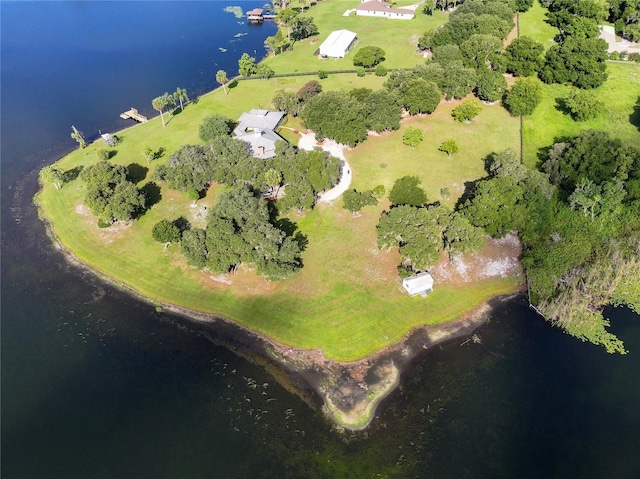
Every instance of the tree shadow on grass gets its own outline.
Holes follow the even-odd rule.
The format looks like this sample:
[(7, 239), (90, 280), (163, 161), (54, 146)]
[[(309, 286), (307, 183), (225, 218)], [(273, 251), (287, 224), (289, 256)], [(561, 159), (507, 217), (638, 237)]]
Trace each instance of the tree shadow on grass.
[(272, 222), (274, 226), (284, 232), (288, 237), (292, 237), (300, 247), (301, 251), (304, 251), (308, 245), (309, 242), (307, 236), (300, 232), (297, 224), (293, 222), (287, 218), (280, 218)]
[(188, 220), (183, 216), (181, 216), (173, 221), (172, 223), (178, 228), (181, 234), (185, 231), (190, 230), (191, 226)]
[(633, 108), (633, 113), (629, 116), (629, 120), (632, 125), (636, 126), (636, 127), (640, 132), (640, 96), (639, 96)]
[(148, 168), (140, 165), (136, 163), (132, 163), (127, 166), (127, 178), (135, 184), (139, 183), (145, 179), (148, 171)]
[(238, 86), (239, 82), (237, 80), (233, 80), (227, 84), (227, 88), (230, 90), (236, 88)]
[(67, 183), (76, 180), (80, 174), (84, 167), (82, 164), (64, 172), (63, 175), (62, 181), (63, 183)]
[(145, 198), (145, 205), (147, 209), (151, 208), (155, 204), (159, 203), (162, 198), (161, 191), (160, 187), (154, 182), (150, 181), (145, 184), (140, 190), (144, 194)]

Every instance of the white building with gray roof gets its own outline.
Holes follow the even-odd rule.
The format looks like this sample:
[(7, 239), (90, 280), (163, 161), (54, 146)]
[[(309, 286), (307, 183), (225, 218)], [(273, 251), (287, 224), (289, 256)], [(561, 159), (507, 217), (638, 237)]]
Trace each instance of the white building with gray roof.
[(278, 140), (287, 141), (275, 132), (275, 131), (285, 115), (285, 112), (260, 109), (253, 109), (248, 112), (243, 113), (238, 120), (238, 124), (233, 133), (235, 137), (249, 144), (253, 155), (264, 160), (275, 156), (275, 145)]

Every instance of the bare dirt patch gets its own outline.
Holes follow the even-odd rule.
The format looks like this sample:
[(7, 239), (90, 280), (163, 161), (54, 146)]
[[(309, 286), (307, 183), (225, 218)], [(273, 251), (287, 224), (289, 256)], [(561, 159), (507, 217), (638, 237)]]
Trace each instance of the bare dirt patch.
[(493, 278), (512, 276), (523, 276), (523, 271), (519, 259), (521, 252), (521, 245), (517, 235), (510, 234), (498, 240), (490, 238), (486, 241), (484, 248), (479, 252), (472, 255), (460, 255), (452, 261), (445, 255), (430, 271), (436, 283), (454, 285), (459, 286), (470, 282)]

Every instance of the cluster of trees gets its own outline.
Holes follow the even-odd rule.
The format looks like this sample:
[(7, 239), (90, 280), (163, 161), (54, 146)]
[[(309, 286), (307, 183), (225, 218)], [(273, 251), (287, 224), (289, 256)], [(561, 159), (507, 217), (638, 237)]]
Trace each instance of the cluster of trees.
[(437, 203), (428, 205), (426, 195), (419, 185), (418, 177), (407, 176), (397, 180), (389, 195), (392, 206), (390, 210), (382, 213), (377, 228), (378, 248), (387, 248), (398, 247), (402, 263), (399, 269), (402, 273), (418, 272), (433, 266), (440, 258), (443, 251), (447, 251), (450, 257), (463, 253), (470, 253), (478, 250), (484, 245), (484, 234), (481, 229), (474, 226), (458, 212), (453, 212)]
[(274, 36), (267, 37), (264, 43), (267, 49), (277, 55), (291, 48), (296, 41), (305, 39), (318, 34), (319, 30), (313, 21), (312, 17), (300, 15), (298, 11), (288, 8), (284, 8), (279, 11), (277, 17), (277, 23), (287, 31), (286, 37), (280, 29)]
[(400, 126), (402, 111), (401, 101), (397, 93), (386, 90), (373, 91), (365, 88), (359, 88), (349, 91), (333, 91), (323, 92), (309, 99), (301, 113), (301, 117), (308, 128), (314, 130), (318, 139), (331, 138), (341, 143), (353, 146), (367, 139), (367, 130), (379, 132), (390, 130), (397, 130)]
[(636, 42), (640, 41), (640, 0), (608, 0), (608, 16), (607, 20), (615, 25), (616, 33), (626, 39)]
[(607, 44), (605, 40), (598, 38), (599, 32), (598, 25), (604, 21), (607, 15), (605, 4), (597, 0), (553, 0), (547, 3), (548, 8), (547, 21), (551, 25), (559, 29), (559, 33), (556, 37), (556, 44), (551, 47), (546, 54), (544, 64), (539, 73), (540, 78), (546, 83), (557, 83), (570, 84), (583, 89), (595, 88), (603, 84), (607, 77), (605, 62), (607, 58)]
[(474, 225), (483, 228), (489, 235), (498, 238), (510, 231), (517, 231), (523, 243), (523, 264), (526, 270), (531, 301), (544, 316), (580, 339), (603, 345), (610, 352), (624, 352), (623, 343), (605, 329), (609, 324), (602, 314), (603, 305), (624, 303), (640, 311), (640, 295), (629, 275), (636, 279), (640, 273), (639, 255), (640, 235), (640, 150), (598, 131), (584, 131), (579, 136), (553, 144), (541, 166), (542, 171), (528, 170), (520, 164), (514, 154), (508, 151), (494, 155), (487, 163), (488, 177), (477, 182), (457, 209)]
[(299, 115), (303, 109), (307, 101), (321, 92), (322, 88), (321, 84), (316, 80), (310, 80), (296, 92), (283, 89), (276, 91), (272, 99), (272, 103), (278, 110), (286, 112), (289, 115), (294, 117)]
[(85, 203), (94, 215), (98, 217), (101, 224), (109, 225), (117, 221), (126, 221), (135, 217), (144, 211), (146, 200), (144, 195), (128, 177), (128, 169), (121, 165), (112, 164), (107, 161), (101, 161), (83, 169), (78, 177), (86, 183), (87, 189)]
[(178, 87), (172, 95), (166, 92), (162, 95), (153, 99), (152, 102), (152, 107), (160, 113), (163, 127), (167, 127), (164, 118), (164, 111), (174, 109), (178, 103), (182, 112), (184, 103), (189, 101), (186, 89)]
[[(286, 279), (302, 267), (301, 256), (303, 238), (289, 235), (273, 224), (266, 201), (248, 185), (241, 185), (223, 193), (216, 204), (209, 213), (206, 229), (189, 228), (182, 232), (180, 242), (183, 253), (190, 264), (199, 268), (207, 268), (216, 273), (228, 273), (236, 270), (242, 263), (255, 268), (257, 273), (270, 280)], [(163, 242), (175, 240), (180, 231), (173, 223), (163, 220), (154, 227), (154, 231), (158, 228), (156, 239)]]
[(297, 149), (284, 142), (277, 143), (275, 157), (265, 160), (252, 156), (249, 147), (245, 142), (223, 135), (212, 138), (206, 145), (186, 145), (170, 156), (168, 164), (158, 166), (155, 173), (155, 179), (168, 183), (171, 188), (187, 192), (199, 192), (200, 197), (206, 187), (215, 182), (229, 185), (246, 184), (258, 191), (267, 191), (273, 197), (279, 196), (276, 191), (283, 187), (284, 195), (276, 204), (277, 208), (282, 211), (293, 209), (300, 211), (312, 209), (319, 193), (336, 185), (340, 175), (340, 160), (321, 150), (306, 151)]
[[(256, 76), (262, 78), (270, 78), (276, 73), (269, 67), (263, 63), (256, 65), (256, 59), (248, 54), (247, 53), (243, 53), (238, 61), (238, 71), (241, 76), (246, 77)], [(220, 79), (216, 80), (224, 86), (224, 82), (221, 82)], [(226, 95), (226, 88), (225, 93)]]

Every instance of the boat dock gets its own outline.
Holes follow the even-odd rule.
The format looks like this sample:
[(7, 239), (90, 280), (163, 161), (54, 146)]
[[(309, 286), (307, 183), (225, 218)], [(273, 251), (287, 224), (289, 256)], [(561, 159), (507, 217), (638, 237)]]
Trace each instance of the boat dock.
[(134, 108), (131, 108), (131, 109), (120, 114), (120, 117), (124, 119), (132, 119), (138, 122), (143, 123), (148, 121), (147, 117), (143, 116), (144, 115), (139, 114), (138, 110)]

